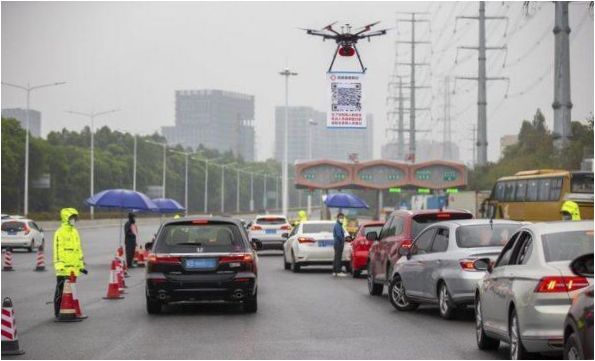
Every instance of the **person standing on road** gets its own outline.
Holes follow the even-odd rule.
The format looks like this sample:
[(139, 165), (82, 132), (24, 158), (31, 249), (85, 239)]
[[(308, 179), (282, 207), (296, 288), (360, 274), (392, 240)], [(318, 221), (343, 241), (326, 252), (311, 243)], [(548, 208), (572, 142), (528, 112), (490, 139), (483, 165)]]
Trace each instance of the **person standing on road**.
[(342, 271), (342, 256), (344, 247), (345, 237), (345, 233), (343, 225), (344, 217), (344, 213), (338, 213), (337, 217), (337, 221), (334, 226), (333, 230), (334, 246), (333, 276), (338, 276), (342, 277), (346, 275)]
[(53, 241), (53, 262), (57, 278), (57, 283), (54, 298), (54, 308), (55, 318), (59, 315), (63, 289), (65, 281), (73, 272), (76, 277), (81, 273), (87, 274), (79, 233), (75, 227), (75, 224), (78, 219), (78, 211), (73, 208), (65, 208), (60, 211), (61, 225), (55, 233)]
[(135, 250), (137, 245), (137, 240), (141, 241), (138, 233), (138, 229), (135, 220), (135, 215), (132, 213), (128, 213), (128, 220), (124, 227), (125, 238), (126, 260), (128, 267), (134, 267), (133, 263)]
[(567, 200), (562, 204), (560, 211), (562, 219), (563, 220), (568, 221), (566, 220), (579, 221), (581, 220), (580, 209), (577, 203), (573, 201)]

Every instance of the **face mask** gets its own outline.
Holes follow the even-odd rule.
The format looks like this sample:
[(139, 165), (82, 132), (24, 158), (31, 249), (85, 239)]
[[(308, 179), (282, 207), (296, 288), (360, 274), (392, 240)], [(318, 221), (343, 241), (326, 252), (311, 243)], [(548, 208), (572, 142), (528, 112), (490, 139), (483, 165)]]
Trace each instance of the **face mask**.
[(343, 222), (344, 219), (342, 218), (338, 218), (339, 223), (340, 222)]
[(70, 220), (68, 221), (71, 226), (74, 226), (76, 222), (76, 219), (74, 218), (70, 218), (72, 219), (68, 219)]
[(563, 214), (562, 212), (562, 219), (566, 221), (569, 220), (573, 219), (572, 218), (572, 216), (568, 213), (564, 212)]

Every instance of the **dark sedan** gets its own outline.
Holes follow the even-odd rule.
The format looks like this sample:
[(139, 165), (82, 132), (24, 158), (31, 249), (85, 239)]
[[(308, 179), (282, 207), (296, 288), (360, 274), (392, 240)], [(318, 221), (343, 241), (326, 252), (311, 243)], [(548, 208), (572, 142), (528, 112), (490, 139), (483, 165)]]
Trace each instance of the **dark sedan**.
[[(583, 292), (574, 299), (564, 323), (564, 359), (593, 359), (593, 335), (594, 287), (590, 286)], [(574, 273), (580, 276), (593, 278), (593, 253), (576, 258), (571, 264), (571, 268)]]

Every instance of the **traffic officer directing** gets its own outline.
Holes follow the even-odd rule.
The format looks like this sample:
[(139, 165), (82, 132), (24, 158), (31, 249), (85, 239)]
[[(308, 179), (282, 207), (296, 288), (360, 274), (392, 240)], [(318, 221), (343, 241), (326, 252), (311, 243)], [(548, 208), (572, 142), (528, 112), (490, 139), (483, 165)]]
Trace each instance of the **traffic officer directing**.
[(560, 212), (563, 220), (581, 221), (580, 209), (579, 206), (576, 202), (568, 200), (566, 200), (562, 205)]
[(55, 233), (53, 241), (53, 262), (57, 278), (57, 282), (54, 299), (54, 311), (56, 318), (59, 315), (63, 289), (65, 281), (73, 273), (78, 277), (80, 273), (88, 274), (85, 268), (83, 253), (78, 230), (74, 227), (78, 217), (78, 211), (73, 208), (65, 208), (60, 211), (61, 225)]

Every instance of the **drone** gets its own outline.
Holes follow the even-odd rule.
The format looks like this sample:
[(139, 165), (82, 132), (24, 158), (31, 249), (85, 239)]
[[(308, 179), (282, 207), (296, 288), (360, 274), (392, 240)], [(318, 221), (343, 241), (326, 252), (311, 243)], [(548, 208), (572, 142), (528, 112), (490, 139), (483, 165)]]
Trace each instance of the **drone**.
[(336, 59), (337, 54), (344, 57), (350, 57), (356, 54), (363, 73), (366, 71), (358, 51), (356, 45), (359, 40), (366, 39), (370, 41), (372, 37), (386, 35), (388, 29), (377, 30), (370, 32), (373, 26), (377, 25), (379, 21), (364, 26), (356, 30), (353, 34), (351, 24), (346, 24), (340, 28), (340, 32), (334, 29), (333, 26), (338, 22), (334, 22), (326, 26), (319, 30), (309, 29), (304, 29), (308, 35), (321, 36), (323, 41), (330, 39), (335, 40), (337, 46), (331, 63), (328, 72), (331, 72), (334, 63)]

